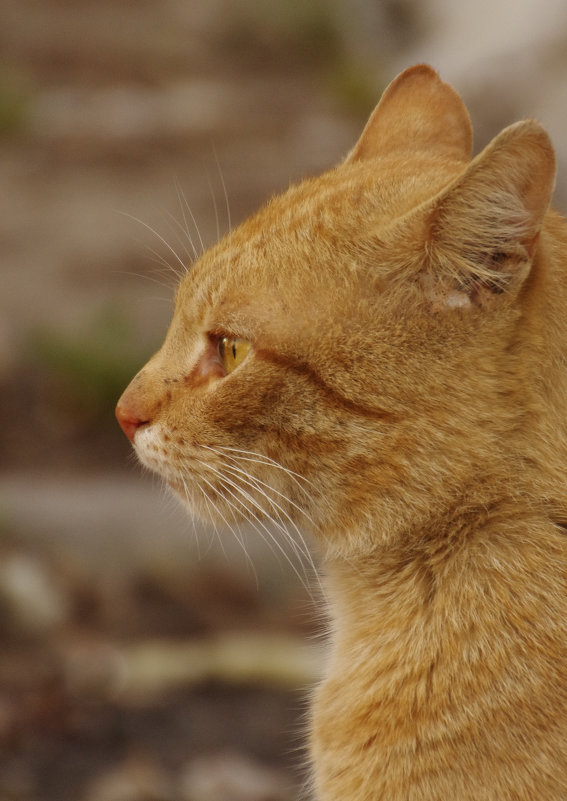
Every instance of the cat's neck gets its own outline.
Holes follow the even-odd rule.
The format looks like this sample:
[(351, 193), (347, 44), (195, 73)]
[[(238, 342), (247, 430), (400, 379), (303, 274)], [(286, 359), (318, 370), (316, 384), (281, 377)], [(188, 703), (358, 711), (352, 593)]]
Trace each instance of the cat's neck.
[[(347, 656), (352, 665), (357, 653), (364, 661), (375, 661), (376, 670), (381, 673), (389, 666), (405, 667), (417, 677), (421, 669), (428, 671), (433, 663), (438, 665), (440, 652), (450, 646), (452, 670), (458, 662), (452, 650), (474, 646), (474, 638), (502, 643), (502, 620), (520, 617), (534, 621), (536, 598), (540, 588), (544, 594), (550, 581), (561, 583), (562, 579), (553, 565), (562, 564), (565, 554), (562, 534), (547, 520), (530, 515), (528, 509), (521, 517), (516, 504), (503, 504), (474, 515), (469, 512), (448, 522), (447, 527), (415, 532), (399, 547), (386, 547), (341, 558), (327, 558), (325, 569), (333, 632), (334, 652), (337, 659)], [(513, 586), (526, 588), (512, 598), (511, 590)], [(544, 610), (538, 608), (545, 624)]]
[[(413, 548), (386, 549), (348, 559), (327, 560), (326, 569), (333, 630), (327, 677), (315, 695), (311, 746), (318, 763), (318, 795), (323, 799), (399, 798), (399, 787), (432, 785), (430, 798), (478, 798), (478, 793), (459, 784), (470, 772), (470, 755), (484, 764), (478, 733), (490, 730), (494, 753), (506, 753), (520, 765), (525, 757), (521, 737), (528, 737), (535, 752), (542, 746), (541, 719), (554, 719), (556, 699), (541, 694), (549, 680), (549, 664), (556, 665), (558, 688), (567, 669), (566, 628), (562, 607), (567, 575), (567, 548), (563, 534), (548, 522), (510, 517), (499, 510), (476, 528), (472, 519), (454, 520), (454, 530), (436, 534), (427, 530)], [(494, 760), (490, 767), (496, 787), (501, 764)], [(438, 763), (439, 773), (432, 779), (433, 766)], [(513, 722), (508, 711), (515, 710)]]

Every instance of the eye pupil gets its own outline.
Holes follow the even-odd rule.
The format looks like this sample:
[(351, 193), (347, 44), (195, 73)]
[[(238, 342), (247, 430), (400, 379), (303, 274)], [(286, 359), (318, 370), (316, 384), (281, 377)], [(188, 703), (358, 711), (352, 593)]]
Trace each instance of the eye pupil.
[(227, 373), (230, 373), (239, 366), (247, 355), (251, 347), (251, 343), (243, 339), (235, 337), (229, 337), (225, 336), (218, 339), (218, 354), (223, 366)]

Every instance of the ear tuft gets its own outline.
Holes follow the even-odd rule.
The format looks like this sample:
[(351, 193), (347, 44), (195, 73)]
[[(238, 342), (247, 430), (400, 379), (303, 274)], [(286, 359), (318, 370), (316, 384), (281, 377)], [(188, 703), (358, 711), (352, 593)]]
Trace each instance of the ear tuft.
[(455, 291), (467, 293), (472, 303), (482, 305), (492, 296), (519, 287), (529, 273), (536, 252), (539, 235), (550, 202), (555, 176), (555, 156), (549, 137), (539, 123), (529, 120), (507, 127), (474, 160), (461, 176), (430, 204), (428, 211), (429, 223), (428, 262), (430, 272), (446, 285), (449, 278)]
[(416, 65), (406, 70), (395, 78), (385, 90), (379, 103), (370, 118), (358, 142), (347, 158), (348, 163), (396, 153), (429, 151), (433, 155), (459, 160), (470, 160), (472, 148), (472, 129), (469, 116), (464, 103), (454, 89), (440, 79), (437, 73), (429, 65)]

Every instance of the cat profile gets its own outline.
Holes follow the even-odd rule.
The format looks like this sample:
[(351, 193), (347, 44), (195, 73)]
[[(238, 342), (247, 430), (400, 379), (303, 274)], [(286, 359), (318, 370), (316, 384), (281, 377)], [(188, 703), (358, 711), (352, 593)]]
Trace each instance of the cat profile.
[(558, 801), (567, 799), (567, 224), (549, 206), (555, 175), (554, 151), (544, 128), (529, 119), (506, 128), (473, 160), (471, 122), (462, 100), (429, 66), (408, 68), (389, 85), (353, 150), (340, 165), (277, 196), (198, 260), (179, 284), (173, 320), (162, 347), (134, 379), (118, 403), (117, 417), (143, 464), (160, 474), (195, 513), (221, 521), (279, 519), (312, 531), (318, 543), (330, 615), (330, 645), (325, 676), (313, 698), (310, 735), (315, 797), (321, 801)]

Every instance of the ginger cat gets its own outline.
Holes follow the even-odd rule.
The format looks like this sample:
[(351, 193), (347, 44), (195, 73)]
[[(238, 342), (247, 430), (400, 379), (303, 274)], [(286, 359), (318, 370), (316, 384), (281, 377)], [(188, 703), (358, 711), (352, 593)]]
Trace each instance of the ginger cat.
[(131, 383), (118, 403), (117, 416), (143, 464), (159, 473), (197, 513), (221, 520), (279, 518), (312, 530), (319, 541), (332, 621), (326, 677), (313, 698), (311, 739), (315, 794), (320, 801), (560, 801), (567, 795), (567, 224), (548, 208), (554, 181), (554, 153), (546, 132), (533, 120), (506, 127), (472, 162), (470, 120), (460, 97), (427, 66), (416, 66), (401, 74), (387, 89), (353, 150), (339, 167), (287, 190), (200, 258), (180, 283), (174, 317), (163, 346)]

